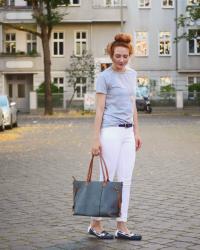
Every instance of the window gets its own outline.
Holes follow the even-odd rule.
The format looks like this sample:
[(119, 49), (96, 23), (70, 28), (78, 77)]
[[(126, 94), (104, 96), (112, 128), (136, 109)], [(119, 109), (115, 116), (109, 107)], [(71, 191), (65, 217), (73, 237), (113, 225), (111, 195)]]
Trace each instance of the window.
[(147, 77), (139, 77), (138, 76), (137, 81), (139, 87), (142, 86), (149, 86), (149, 78)]
[(75, 55), (78, 56), (82, 56), (83, 53), (87, 51), (87, 32), (85, 31), (79, 31), (75, 33)]
[(162, 56), (170, 56), (171, 54), (171, 36), (170, 32), (160, 32), (159, 39), (159, 55)]
[(36, 35), (29, 33), (27, 33), (27, 53), (35, 53), (37, 52), (37, 48)]
[(189, 30), (189, 35), (191, 35), (195, 38), (192, 38), (191, 41), (190, 39), (188, 43), (189, 49), (189, 54), (194, 55), (200, 55), (200, 29), (198, 30)]
[(18, 84), (18, 98), (25, 98), (25, 84)]
[(188, 85), (197, 84), (197, 83), (200, 84), (200, 76), (189, 76), (188, 79)]
[(15, 6), (15, 0), (7, 0), (7, 5), (10, 6)]
[(187, 3), (188, 1), (188, 5), (194, 5), (199, 3), (199, 0), (188, 0)]
[(161, 77), (160, 80), (160, 86), (162, 87), (170, 85), (172, 85), (172, 81), (171, 77)]
[(112, 65), (111, 63), (101, 63), (100, 65), (101, 69), (101, 73), (103, 71)]
[(63, 56), (64, 54), (64, 33), (62, 32), (54, 32), (53, 35), (53, 55), (56, 56)]
[(150, 8), (151, 2), (151, 0), (138, 0), (138, 7), (141, 8)]
[(120, 6), (121, 4), (121, 0), (105, 0), (105, 6)]
[(135, 56), (148, 56), (148, 33), (146, 32), (136, 32), (135, 45)]
[(80, 5), (80, 0), (70, 0), (70, 5), (75, 6), (76, 5)]
[(26, 3), (27, 1), (27, 6), (30, 7), (32, 7), (32, 0), (27, 0)]
[(162, 7), (165, 8), (173, 8), (174, 6), (174, 0), (162, 0)]
[(60, 91), (63, 92), (64, 86), (64, 78), (62, 77), (54, 77), (53, 79), (53, 83), (57, 86)]
[(194, 99), (196, 97), (196, 93), (193, 89), (193, 87), (191, 90), (190, 86), (194, 84), (199, 84), (200, 86), (200, 75), (198, 76), (189, 76), (188, 79), (188, 99)]
[(14, 33), (6, 33), (5, 44), (5, 49), (7, 53), (15, 53), (16, 51), (16, 34)]
[(84, 97), (85, 92), (86, 94), (86, 86), (87, 78), (85, 77), (78, 77), (76, 81), (76, 87), (75, 98), (78, 99), (83, 99)]

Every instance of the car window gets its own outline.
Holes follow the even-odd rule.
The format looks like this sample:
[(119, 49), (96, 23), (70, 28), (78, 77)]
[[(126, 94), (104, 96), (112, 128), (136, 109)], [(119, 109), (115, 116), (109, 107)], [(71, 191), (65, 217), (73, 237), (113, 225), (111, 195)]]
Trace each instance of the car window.
[(3, 107), (8, 106), (8, 101), (6, 97), (2, 96), (0, 96), (0, 106)]

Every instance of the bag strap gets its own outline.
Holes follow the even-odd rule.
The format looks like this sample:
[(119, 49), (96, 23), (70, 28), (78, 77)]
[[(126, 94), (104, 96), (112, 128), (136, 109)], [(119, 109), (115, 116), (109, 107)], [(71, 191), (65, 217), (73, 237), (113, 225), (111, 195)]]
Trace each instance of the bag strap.
[[(109, 176), (107, 167), (105, 161), (102, 156), (103, 155), (99, 155), (101, 169), (102, 169), (103, 178), (104, 182), (108, 182), (109, 180)], [(86, 181), (87, 179), (87, 182), (90, 182), (91, 181), (93, 166), (94, 155), (93, 154), (89, 165)]]
[[(101, 153), (100, 154), (100, 161), (103, 168), (104, 166), (105, 173), (107, 178), (106, 179), (108, 182), (109, 180), (109, 176), (107, 166), (105, 161)], [(102, 169), (102, 171), (103, 171), (103, 170)]]

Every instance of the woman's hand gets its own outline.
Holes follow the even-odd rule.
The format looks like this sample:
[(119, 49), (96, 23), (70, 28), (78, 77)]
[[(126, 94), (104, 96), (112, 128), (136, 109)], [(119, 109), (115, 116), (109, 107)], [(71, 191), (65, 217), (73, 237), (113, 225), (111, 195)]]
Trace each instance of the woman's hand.
[(135, 137), (135, 141), (136, 151), (137, 151), (141, 148), (142, 144), (142, 141), (140, 136), (136, 134)]
[(92, 149), (91, 152), (92, 150), (92, 155), (95, 155), (96, 156), (100, 154), (101, 152), (101, 144), (99, 139), (95, 139), (93, 143)]

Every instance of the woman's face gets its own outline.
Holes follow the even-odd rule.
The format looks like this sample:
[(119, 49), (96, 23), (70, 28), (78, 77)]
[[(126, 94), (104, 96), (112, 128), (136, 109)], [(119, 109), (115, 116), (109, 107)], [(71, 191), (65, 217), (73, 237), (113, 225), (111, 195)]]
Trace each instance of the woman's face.
[(119, 71), (123, 71), (129, 60), (129, 49), (124, 47), (115, 47), (114, 49), (114, 53), (112, 57), (113, 67), (114, 69)]

